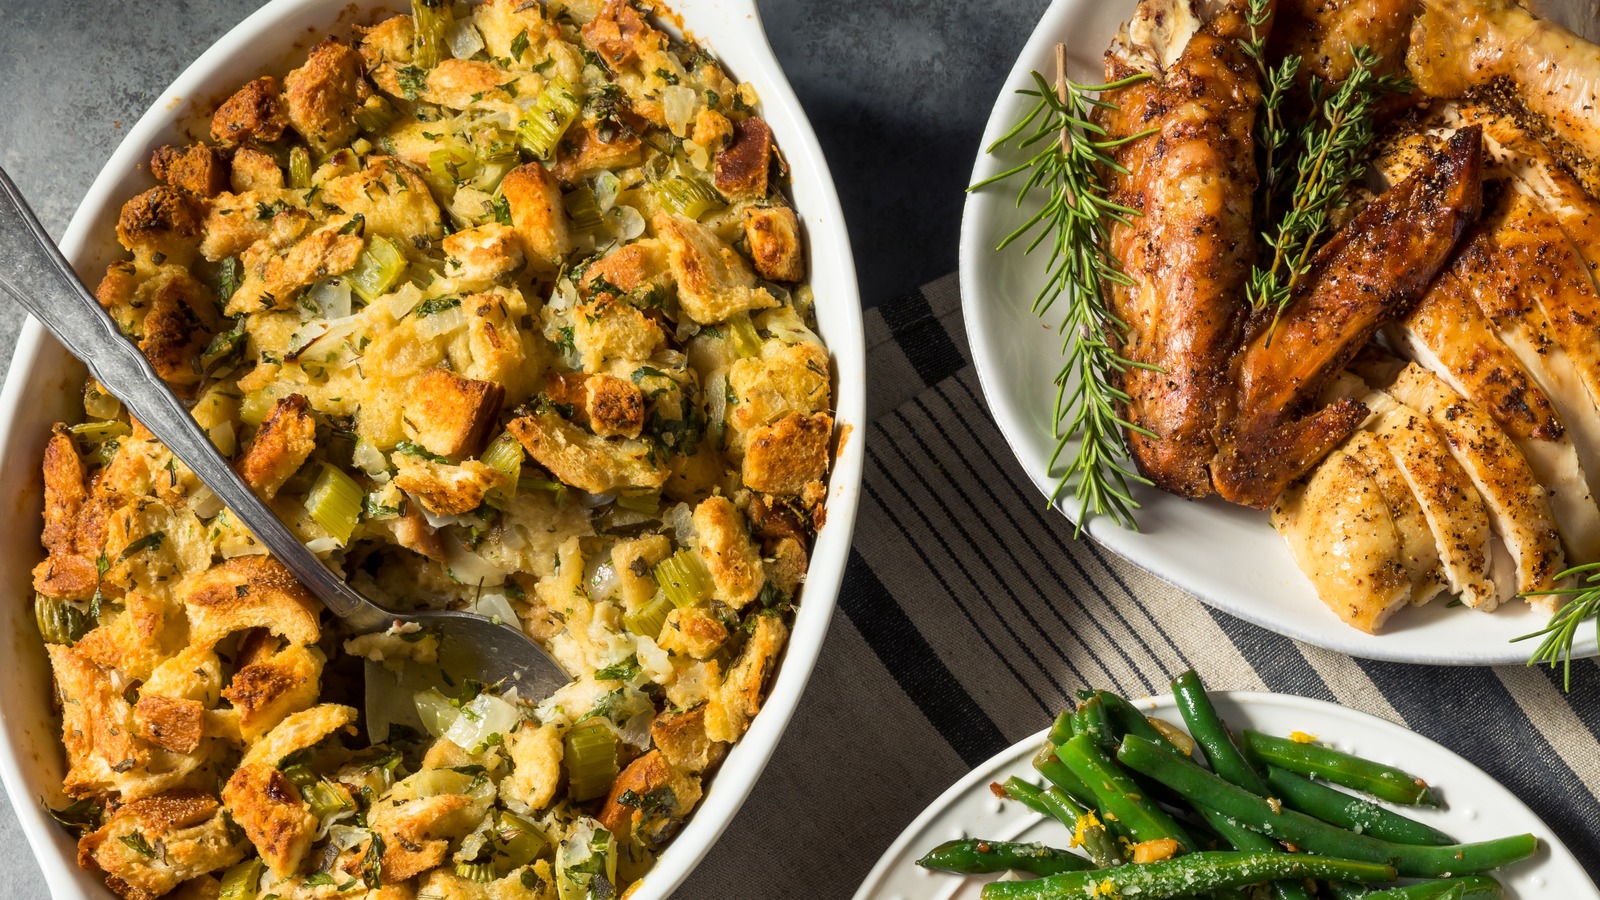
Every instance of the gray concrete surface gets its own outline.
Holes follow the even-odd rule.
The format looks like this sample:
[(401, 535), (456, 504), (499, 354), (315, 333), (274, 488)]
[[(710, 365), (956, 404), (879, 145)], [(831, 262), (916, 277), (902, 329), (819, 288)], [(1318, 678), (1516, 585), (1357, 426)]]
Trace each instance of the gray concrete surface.
[[(865, 301), (869, 306), (953, 270), (963, 186), (997, 87), (1048, 0), (759, 0), (771, 39), (822, 140), (845, 205)], [(0, 0), (0, 160), (57, 238), (91, 182), (125, 131), (184, 66), (259, 4), (250, 0), (177, 0), (145, 4), (88, 0)], [(851, 858), (820, 858), (803, 848), (777, 846), (775, 837), (734, 826), (703, 869), (679, 892), (682, 897), (828, 897), (856, 881), (914, 810), (859, 811), (847, 829), (857, 843)], [(771, 822), (783, 811), (819, 826), (830, 808), (821, 790), (780, 777), (786, 757), (845, 738), (831, 729), (818, 684), (847, 685), (849, 674), (830, 670), (825, 655), (807, 702), (740, 819)], [(42, 877), (30, 856), (8, 804), (0, 812), (0, 894), (4, 899), (47, 897)], [(9, 361), (20, 319), (0, 306), (0, 367)]]

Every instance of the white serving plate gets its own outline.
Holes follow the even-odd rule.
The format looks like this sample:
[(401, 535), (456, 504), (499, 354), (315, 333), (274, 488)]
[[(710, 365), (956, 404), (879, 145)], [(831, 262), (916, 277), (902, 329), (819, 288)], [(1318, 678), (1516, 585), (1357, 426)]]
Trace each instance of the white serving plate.
[[(1426, 607), (1398, 611), (1379, 635), (1368, 635), (1343, 624), (1319, 599), (1263, 513), (1213, 500), (1193, 502), (1136, 484), (1140, 532), (1123, 529), (1104, 516), (1091, 519), (1086, 532), (1123, 558), (1193, 593), (1219, 609), (1289, 637), (1354, 656), (1413, 663), (1490, 665), (1524, 663), (1534, 642), (1510, 643), (1512, 638), (1542, 629), (1547, 618), (1516, 601), (1491, 614), (1447, 607), (1442, 597)], [(1019, 241), (1003, 253), (993, 251), (999, 241), (1027, 219), (1014, 203), (1016, 187), (1006, 182), (970, 193), (964, 208), (960, 245), (962, 304), (971, 351), (986, 398), (1002, 432), (1032, 482), (1048, 496), (1057, 484), (1049, 463), (1057, 445), (1052, 434), (1053, 380), (1061, 364), (1060, 313), (1041, 321), (1029, 309), (1044, 279), (1044, 250), (1027, 257)], [(1014, 92), (1032, 85), (1031, 70), (1054, 79), (1054, 45), (1066, 41), (1070, 76), (1088, 85), (1103, 82), (1102, 55), (1119, 27), (1136, 8), (1133, 0), (1055, 0), (1045, 13), (1008, 76), (985, 131), (982, 147), (988, 147), (1030, 108), (1032, 100)], [(1022, 161), (1017, 153), (979, 154), (972, 175), (973, 184)], [(1599, 650), (1593, 628), (1584, 628), (1574, 648), (1579, 656), (1593, 656)], [(1056, 506), (1075, 521), (1077, 508), (1069, 491)]]
[[(1390, 722), (1334, 704), (1291, 695), (1251, 692), (1221, 692), (1212, 694), (1219, 713), (1235, 731), (1247, 727), (1278, 735), (1304, 730), (1344, 750), (1404, 768), (1433, 785), (1447, 806), (1436, 810), (1406, 808), (1401, 811), (1467, 842), (1523, 833), (1535, 833), (1542, 845), (1534, 857), (1492, 874), (1505, 886), (1507, 899), (1595, 897), (1595, 887), (1576, 858), (1527, 806), (1490, 776), (1441, 745)], [(1016, 803), (996, 799), (988, 785), (1015, 776), (1043, 785), (1030, 762), (1048, 734), (1043, 730), (986, 761), (941, 795), (905, 830), (873, 868), (854, 900), (978, 900), (981, 888), (992, 877), (957, 877), (918, 868), (914, 861), (943, 841), (968, 837), (1042, 842), (1064, 848), (1070, 835), (1065, 827)], [(1182, 719), (1169, 694), (1134, 702), (1148, 714), (1181, 724)]]
[[(754, 0), (673, 0), (687, 27), (738, 79), (752, 82), (793, 176), (793, 199), (804, 224), (820, 332), (833, 356), (841, 441), (831, 479), (827, 524), (819, 534), (790, 642), (765, 706), (716, 774), (698, 809), (632, 898), (657, 900), (669, 896), (708, 852), (752, 790), (790, 719), (823, 645), (847, 559), (862, 474), (865, 403), (865, 352), (857, 281), (843, 215), (821, 148), (764, 35)], [(0, 398), (0, 516), (14, 524), (0, 544), (0, 586), (14, 602), (0, 604), (0, 665), (10, 685), (0, 696), (0, 775), (33, 852), (56, 900), (104, 900), (113, 896), (95, 877), (77, 868), (75, 841), (48, 817), (39, 800), (60, 806), (64, 765), (58, 725), (52, 714), (49, 668), (25, 597), (31, 596), (31, 568), (43, 557), (37, 538), (41, 526), (42, 488), (39, 463), (51, 423), (81, 416), (79, 396), (85, 371), (31, 318), (22, 330)], [(113, 230), (122, 202), (153, 184), (144, 164), (155, 147), (189, 142), (186, 129), (243, 83), (263, 73), (283, 74), (295, 64), (295, 54), (324, 35), (370, 19), (375, 10), (407, 11), (404, 0), (376, 0), (353, 5), (341, 0), (271, 0), (209, 48), (158, 97), (111, 157), (71, 221), (60, 247), (82, 277), (94, 286), (111, 260), (121, 255)]]

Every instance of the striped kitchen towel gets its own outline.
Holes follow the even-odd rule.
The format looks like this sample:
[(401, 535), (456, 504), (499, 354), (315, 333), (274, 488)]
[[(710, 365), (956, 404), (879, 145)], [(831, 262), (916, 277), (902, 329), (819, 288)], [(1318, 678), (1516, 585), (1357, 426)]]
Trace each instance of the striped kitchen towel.
[(1567, 697), (1550, 671), (1521, 668), (1437, 668), (1357, 660), (1292, 641), (1219, 612), (1073, 534), (1071, 523), (1048, 507), (1021, 470), (990, 416), (968, 355), (954, 275), (867, 312), (869, 403), (865, 482), (853, 549), (829, 640), (794, 721), (747, 805), (679, 897), (848, 898), (895, 836), (932, 800), (977, 763), (1046, 726), (1082, 686), (1112, 686), (1131, 697), (1165, 693), (1171, 677), (1192, 666), (1217, 689), (1271, 690), (1336, 702), (1397, 722), (1456, 750), (1530, 804), (1600, 881), (1600, 666), (1590, 659), (1574, 666), (1575, 696)]

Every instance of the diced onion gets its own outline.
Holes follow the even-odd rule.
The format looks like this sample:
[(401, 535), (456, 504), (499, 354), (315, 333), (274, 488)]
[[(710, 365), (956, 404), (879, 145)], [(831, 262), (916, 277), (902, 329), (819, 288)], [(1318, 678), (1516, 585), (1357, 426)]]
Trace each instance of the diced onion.
[(690, 121), (694, 118), (697, 104), (700, 94), (695, 89), (681, 85), (670, 85), (662, 89), (662, 113), (669, 127), (674, 135), (680, 137), (685, 136)]
[(767, 310), (756, 317), (756, 324), (771, 335), (787, 344), (807, 342), (822, 344), (821, 339), (805, 325), (798, 314), (791, 308), (786, 306)]
[(463, 19), (455, 21), (450, 29), (448, 38), (452, 56), (458, 59), (468, 59), (485, 48), (484, 41), (475, 26), (468, 20)]
[(470, 752), (480, 752), (493, 736), (506, 734), (521, 721), (522, 715), (516, 707), (500, 698), (488, 693), (481, 693), (459, 710), (459, 714), (442, 736)]
[(391, 318), (397, 321), (407, 316), (421, 303), (423, 298), (421, 292), (415, 285), (407, 284), (401, 287), (388, 296), (384, 301), (386, 309)]
[(646, 225), (643, 215), (634, 207), (627, 205), (619, 205), (607, 212), (603, 219), (607, 231), (615, 238), (622, 241), (631, 241), (643, 234)]
[(693, 520), (692, 508), (687, 503), (679, 503), (667, 512), (663, 520), (674, 529), (676, 535), (677, 543), (682, 546), (689, 546), (697, 542), (697, 533)]
[(520, 626), (521, 620), (504, 594), (496, 592), (489, 592), (481, 595), (474, 606), (474, 611), (479, 614), (494, 621), (516, 626)]
[(426, 340), (449, 336), (466, 327), (467, 321), (461, 306), (457, 305), (432, 314), (418, 318), (416, 328), (418, 335)]
[[(188, 509), (201, 519), (209, 519), (221, 512), (224, 506), (220, 498), (208, 487), (202, 484), (196, 487), (188, 496), (187, 503)], [(231, 436), (231, 423), (224, 423), (228, 428)]]
[(351, 314), (352, 308), (351, 296), (352, 292), (350, 284), (343, 278), (335, 277), (321, 280), (308, 289), (307, 297), (317, 305), (320, 317), (331, 320), (343, 319)]
[(621, 189), (621, 181), (616, 175), (608, 171), (595, 177), (593, 189), (596, 202), (601, 212), (606, 212), (612, 209), (616, 202), (617, 197)]
[[(220, 454), (226, 457), (232, 457), (237, 449), (237, 435), (234, 424), (230, 421), (224, 421), (214, 426), (208, 431), (208, 435)], [(191, 508), (193, 503), (191, 498)]]
[(454, 723), (460, 712), (443, 694), (436, 689), (431, 688), (414, 695), (414, 701), (419, 718), (425, 729), (436, 738), (444, 735)]
[(338, 539), (331, 537), (319, 537), (305, 542), (306, 549), (319, 556), (324, 556), (338, 549), (342, 546)]
[(375, 478), (388, 472), (388, 460), (384, 453), (368, 440), (364, 438), (358, 438), (352, 454), (352, 461), (368, 475)]

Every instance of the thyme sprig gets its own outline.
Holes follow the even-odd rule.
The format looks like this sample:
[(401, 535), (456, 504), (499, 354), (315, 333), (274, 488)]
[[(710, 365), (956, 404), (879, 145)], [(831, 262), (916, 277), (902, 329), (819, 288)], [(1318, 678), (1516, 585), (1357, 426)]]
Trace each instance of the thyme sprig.
[(1241, 50), (1254, 62), (1261, 85), (1262, 97), (1255, 133), (1257, 165), (1260, 181), (1257, 197), (1255, 222), (1269, 222), (1274, 212), (1274, 198), (1281, 193), (1292, 168), (1293, 157), (1285, 153), (1292, 134), (1285, 120), (1284, 102), (1300, 71), (1303, 58), (1290, 54), (1273, 67), (1267, 56), (1267, 41), (1273, 14), (1273, 0), (1250, 0), (1246, 21), (1251, 35), (1240, 42)]
[(1569, 588), (1523, 594), (1524, 597), (1547, 596), (1570, 597), (1541, 630), (1514, 638), (1513, 643), (1543, 637), (1541, 642), (1530, 656), (1527, 665), (1546, 664), (1553, 668), (1559, 663), (1563, 669), (1565, 690), (1570, 692), (1573, 647), (1579, 628), (1592, 619), (1596, 622), (1597, 635), (1600, 635), (1600, 562), (1569, 568), (1555, 577), (1558, 582), (1584, 575), (1582, 583)]
[(1032, 154), (1022, 163), (971, 186), (972, 191), (1025, 174), (1015, 201), (1020, 208), (1037, 188), (1049, 193), (1046, 202), (1023, 224), (998, 244), (1000, 251), (1031, 235), (1025, 253), (1048, 244), (1047, 279), (1032, 303), (1032, 312), (1043, 317), (1064, 296), (1066, 307), (1059, 329), (1063, 337), (1063, 365), (1055, 380), (1054, 435), (1058, 443), (1049, 465), (1053, 472), (1075, 438), (1077, 443), (1050, 499), (1053, 504), (1070, 486), (1080, 507), (1076, 526), (1080, 533), (1090, 515), (1108, 515), (1118, 524), (1137, 530), (1130, 482), (1151, 484), (1130, 465), (1125, 431), (1150, 432), (1126, 420), (1117, 409), (1130, 398), (1116, 384), (1117, 377), (1133, 368), (1152, 368), (1124, 357), (1119, 348), (1129, 327), (1112, 313), (1108, 298), (1112, 286), (1132, 283), (1109, 250), (1109, 231), (1114, 224), (1127, 224), (1136, 211), (1114, 202), (1103, 172), (1126, 172), (1109, 154), (1115, 148), (1151, 132), (1113, 139), (1091, 119), (1095, 108), (1116, 109), (1105, 96), (1149, 77), (1141, 74), (1107, 84), (1083, 85), (1066, 78), (1063, 47), (1057, 46), (1057, 79), (1053, 87), (1039, 72), (1032, 73), (1035, 87), (1018, 92), (1038, 99), (1027, 115), (986, 150), (993, 155), (1007, 145)]
[[(1292, 149), (1295, 154), (1293, 187), (1284, 179), (1282, 187), (1287, 189), (1287, 207), (1282, 216), (1262, 234), (1263, 256), (1271, 262), (1254, 266), (1247, 289), (1253, 308), (1273, 310), (1275, 320), (1288, 305), (1301, 278), (1309, 271), (1311, 258), (1330, 226), (1330, 215), (1349, 201), (1348, 188), (1365, 174), (1370, 150), (1374, 141), (1373, 114), (1378, 101), (1389, 93), (1409, 91), (1409, 81), (1399, 74), (1376, 74), (1379, 57), (1366, 47), (1351, 48), (1354, 65), (1350, 75), (1330, 91), (1319, 79), (1312, 79), (1309, 88), (1312, 116), (1301, 126)], [(1263, 99), (1271, 95), (1281, 72), (1274, 72)]]

